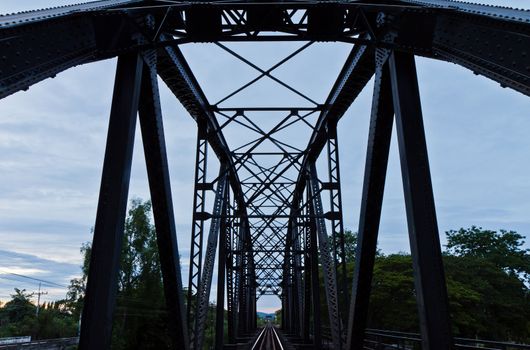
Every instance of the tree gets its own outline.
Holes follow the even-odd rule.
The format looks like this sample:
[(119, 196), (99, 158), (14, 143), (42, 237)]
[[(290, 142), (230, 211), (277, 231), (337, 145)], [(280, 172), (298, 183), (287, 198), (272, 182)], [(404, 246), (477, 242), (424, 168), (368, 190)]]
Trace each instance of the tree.
[(86, 288), (86, 284), (88, 273), (88, 269), (90, 260), (91, 250), (91, 244), (88, 242), (86, 242), (81, 245), (80, 251), (83, 256), (82, 275), (80, 278), (75, 278), (70, 280), (70, 284), (68, 288), (67, 297), (65, 301), (65, 306), (73, 315), (75, 319), (80, 319)]
[(444, 259), (446, 271), (451, 311), (456, 334), (462, 334), (467, 336), (507, 340), (530, 341), (530, 292), (528, 288), (530, 281), (530, 249), (522, 249), (524, 237), (516, 232), (503, 230), (495, 231), (474, 226), (446, 232), (448, 241)]
[(529, 292), (524, 283), (513, 274), (508, 273), (483, 257), (446, 255), (444, 261), (453, 332), (456, 336), (497, 340), (530, 341), (530, 307)]
[(71, 337), (76, 335), (77, 331), (77, 323), (70, 313), (63, 306), (63, 301), (43, 303), (37, 318), (36, 313), (36, 306), (30, 301), (34, 293), (28, 293), (23, 289), (15, 288), (15, 294), (11, 294), (11, 300), (4, 305), (0, 310), (0, 337), (19, 336), (30, 336), (34, 339), (42, 339)]
[(346, 262), (348, 263), (353, 262), (355, 261), (355, 257), (357, 245), (357, 232), (354, 232), (348, 229), (344, 230), (344, 243)]
[[(355, 262), (356, 252), (357, 247), (358, 233), (353, 231), (349, 229), (345, 229), (344, 232), (344, 243), (346, 262), (349, 264)], [(378, 256), (382, 254), (380, 250), (378, 248), (376, 251), (376, 256)]]
[(447, 232), (447, 253), (451, 255), (466, 257), (473, 257), (485, 259), (490, 262), (509, 273), (521, 277), (528, 285), (530, 282), (530, 249), (521, 249), (524, 244), (523, 236), (514, 231), (499, 230), (499, 232), (491, 230), (485, 230), (480, 227), (473, 226), (467, 229), (461, 228), (457, 231), (453, 230)]
[[(112, 345), (113, 349), (130, 349), (134, 348), (151, 349), (169, 348), (170, 340), (167, 331), (167, 317), (157, 245), (155, 228), (151, 221), (151, 202), (134, 199), (130, 202), (130, 206), (125, 223), (121, 252), (117, 299), (114, 317)], [(69, 290), (69, 297), (73, 301), (82, 301), (84, 294), (90, 259), (91, 247), (89, 243), (85, 243), (80, 250), (84, 253), (83, 276), (79, 279), (72, 279)]]
[(36, 310), (35, 305), (32, 304), (31, 299), (33, 297), (33, 293), (27, 293), (25, 289), (14, 288), (16, 294), (11, 294), (11, 300), (5, 304), (2, 310), (2, 314), (6, 316), (9, 323), (18, 322), (29, 316), (33, 316)]
[(418, 330), (418, 321), (413, 274), (412, 259), (409, 254), (400, 253), (386, 256), (382, 255), (377, 256), (375, 261), (371, 295), (370, 297), (368, 323), (370, 328), (396, 330), (406, 332), (414, 332)]

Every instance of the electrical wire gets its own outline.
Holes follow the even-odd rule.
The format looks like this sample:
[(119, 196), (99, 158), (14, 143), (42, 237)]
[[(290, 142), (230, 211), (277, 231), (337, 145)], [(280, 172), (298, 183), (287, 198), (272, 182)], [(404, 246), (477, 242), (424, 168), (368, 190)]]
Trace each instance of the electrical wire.
[(24, 278), (40, 282), (41, 283), (47, 284), (51, 286), (56, 286), (66, 288), (68, 288), (69, 287), (58, 283), (36, 278), (29, 276), (15, 273), (11, 272), (8, 272), (4, 270), (0, 270), (0, 275), (4, 275), (6, 274)]

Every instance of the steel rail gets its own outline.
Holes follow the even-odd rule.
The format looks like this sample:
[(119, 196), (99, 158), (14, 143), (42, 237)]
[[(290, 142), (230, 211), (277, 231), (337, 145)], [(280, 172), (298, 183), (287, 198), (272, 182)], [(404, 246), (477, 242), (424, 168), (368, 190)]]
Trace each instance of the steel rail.
[(252, 343), (251, 350), (284, 350), (284, 347), (282, 343), (275, 327), (269, 322), (268, 322), (258, 335), (255, 341)]

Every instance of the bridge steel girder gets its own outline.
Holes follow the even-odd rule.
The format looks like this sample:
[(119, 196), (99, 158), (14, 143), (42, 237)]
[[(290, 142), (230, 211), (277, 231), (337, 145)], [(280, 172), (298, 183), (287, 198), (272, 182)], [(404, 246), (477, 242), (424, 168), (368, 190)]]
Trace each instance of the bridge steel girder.
[[(375, 50), (369, 47), (356, 45), (352, 50), (331, 91), (327, 98), (325, 106), (329, 106), (321, 112), (318, 119), (314, 130), (308, 143), (306, 154), (302, 162), (302, 169), (307, 169), (310, 163), (314, 163), (318, 157), (326, 143), (328, 131), (328, 125), (336, 125), (340, 119), (362, 90), (371, 78), (375, 72)], [(300, 201), (303, 195), (306, 184), (305, 174), (300, 173), (295, 187), (292, 203), (296, 203)]]
[(414, 56), (406, 53), (394, 52), (389, 57), (390, 74), (400, 157), (412, 259), (413, 263), (414, 276), (423, 348), (428, 350), (449, 349), (453, 346), (448, 301), (434, 199), (423, 122)]
[[(236, 253), (238, 249), (237, 245), (239, 234), (239, 228), (240, 226), (238, 217), (234, 217), (230, 219), (230, 225), (228, 225), (226, 235), (224, 251), (226, 255), (226, 259), (225, 263), (226, 269), (226, 289), (227, 311), (227, 326), (228, 330), (227, 334), (228, 338), (228, 343), (235, 343), (235, 333), (237, 322), (237, 296), (235, 283)], [(228, 215), (232, 212), (237, 212), (237, 205), (234, 200), (229, 212)]]
[(132, 27), (129, 19), (121, 13), (102, 15), (101, 11), (110, 8), (118, 8), (126, 4), (132, 4), (141, 0), (108, 0), (90, 4), (83, 4), (0, 16), (0, 48), (2, 52), (2, 59), (0, 63), (0, 99), (21, 90), (27, 90), (30, 86), (70, 68), (80, 65), (116, 56), (124, 52), (124, 50), (114, 50), (118, 45), (122, 48), (135, 46), (139, 43), (130, 35), (136, 30)]
[(362, 194), (360, 216), (357, 240), (357, 251), (353, 279), (354, 283), (351, 295), (347, 342), (346, 349), (353, 350), (362, 348), (364, 344), (364, 334), (367, 324), (369, 299), (372, 282), (373, 270), (377, 248), (377, 240), (381, 213), (392, 130), (394, 112), (388, 64), (386, 60), (387, 56), (384, 52), (379, 52), (380, 61), (377, 68), (374, 85), (367, 151)]
[(156, 55), (153, 51), (143, 56), (146, 62), (144, 66), (138, 111), (150, 190), (160, 263), (163, 278), (164, 294), (169, 315), (169, 334), (176, 349), (189, 349), (188, 330), (185, 313), (182, 286), (180, 259), (177, 240), (168, 164), (156, 69)]
[[(315, 220), (308, 219), (306, 222), (307, 226), (305, 241), (306, 257), (306, 262), (310, 271), (308, 280), (309, 279), (310, 283), (306, 284), (306, 289), (309, 284), (308, 292), (309, 290), (311, 297), (306, 299), (311, 306), (313, 325), (313, 344), (316, 349), (321, 349), (322, 347), (321, 307), (320, 302), (321, 298), (320, 293), (319, 264), (319, 260), (317, 234), (317, 225)], [(315, 211), (311, 193), (310, 184), (306, 188), (306, 209), (308, 213), (314, 213)], [(307, 311), (307, 323), (311, 317), (309, 317), (310, 313)], [(310, 179), (307, 174), (306, 179), (309, 183)]]
[(232, 221), (228, 219), (227, 215), (230, 210), (229, 200), (230, 201), (229, 191), (227, 191), (225, 197), (223, 205), (222, 214), (226, 216), (221, 222), (219, 237), (218, 264), (217, 279), (216, 315), (215, 338), (215, 349), (222, 350), (225, 342), (224, 335), (224, 318), (225, 284), (228, 286), (226, 282), (227, 253), (232, 248), (229, 246), (231, 230), (231, 226)]
[(188, 286), (187, 319), (190, 326), (191, 338), (196, 332), (196, 308), (197, 300), (193, 295), (197, 295), (201, 279), (202, 270), (204, 225), (206, 220), (205, 210), (206, 190), (213, 190), (213, 184), (207, 183), (207, 165), (208, 143), (204, 136), (205, 132), (200, 128), (198, 128), (196, 154), (193, 204), (191, 238), (190, 259)]
[(341, 182), (340, 173), (339, 148), (337, 130), (337, 125), (329, 125), (328, 129), (327, 150), (329, 183), (323, 184), (323, 188), (329, 192), (331, 233), (333, 255), (337, 278), (337, 288), (339, 296), (339, 308), (342, 324), (346, 324), (347, 316), (347, 311), (349, 304), (349, 296), (347, 282), (347, 273), (343, 218)]
[(196, 332), (191, 334), (195, 336), (190, 340), (193, 349), (202, 349), (207, 315), (209, 307), (209, 300), (214, 269), (215, 257), (219, 240), (219, 236), (225, 233), (220, 229), (224, 228), (223, 221), (227, 219), (221, 216), (226, 210), (229, 187), (228, 189), (228, 177), (225, 165), (221, 164), (214, 203), (213, 212), (214, 216), (211, 223), (206, 246), (206, 250), (202, 275), (196, 297), (197, 301), (195, 315), (195, 326)]
[[(528, 12), (490, 6), (457, 3), (445, 0), (400, 0), (400, 6), (387, 6), (383, 4), (329, 3), (330, 7), (342, 7), (351, 11), (363, 11), (373, 16), (379, 13), (390, 15), (386, 21), (394, 32), (394, 36), (372, 39), (357, 39), (357, 43), (396, 49), (456, 63), (525, 94), (530, 95), (530, 79), (525, 48), (530, 46), (529, 26), (530, 16)], [(179, 43), (223, 40), (230, 41), (230, 37), (213, 29), (207, 37), (191, 36), (184, 40), (176, 41), (162, 35), (155, 36), (160, 42), (140, 44), (131, 40), (131, 36), (142, 28), (133, 22), (130, 16), (138, 17), (159, 11), (140, 0), (105, 0), (98, 2), (3, 16), (0, 20), (0, 35), (3, 39), (2, 44), (3, 60), (1, 64), (0, 97), (6, 96), (74, 66), (112, 57), (129, 50), (141, 50), (153, 46), (175, 46)], [(272, 5), (285, 11), (289, 9), (309, 9), (323, 5), (308, 3), (290, 4), (252, 4), (252, 11), (265, 13), (273, 19), (267, 22), (253, 21), (237, 23), (238, 33), (256, 30), (283, 30), (287, 28), (278, 19), (284, 17), (284, 12), (265, 11), (264, 7)], [(279, 37), (275, 40), (313, 40), (346, 41), (355, 39), (350, 35), (337, 31), (318, 36), (318, 31), (293, 32), (290, 37)], [(208, 6), (193, 4), (171, 5), (175, 12), (194, 11), (195, 20), (208, 10)], [(242, 9), (249, 12), (249, 4), (241, 3), (224, 4), (213, 1), (211, 5), (217, 8), (220, 19), (222, 9)], [(183, 30), (187, 36), (185, 19), (176, 16), (174, 20), (167, 22)], [(273, 40), (273, 38), (256, 36), (244, 37), (235, 36), (234, 41)], [(38, 44), (47, 38), (53, 38), (54, 46)], [(371, 30), (377, 30), (377, 23), (370, 19)]]
[(311, 204), (311, 218), (310, 220), (314, 222), (318, 240), (317, 246), (322, 266), (322, 272), (329, 319), (330, 325), (333, 348), (338, 350), (342, 349), (343, 345), (342, 327), (339, 306), (339, 297), (337, 289), (337, 282), (335, 262), (326, 227), (321, 198), (321, 190), (315, 164), (313, 162), (307, 170), (308, 174), (308, 186), (310, 197), (308, 200)]
[(130, 177), (136, 121), (142, 74), (143, 62), (142, 57), (138, 54), (127, 54), (119, 57), (117, 66), (114, 90), (107, 139), (101, 184), (92, 245), (85, 300), (83, 310), (79, 348), (83, 350), (94, 349), (110, 349), (112, 322), (117, 290), (120, 259)]
[(190, 114), (197, 122), (199, 126), (205, 128), (206, 136), (207, 140), (219, 159), (220, 163), (227, 165), (227, 170), (230, 174), (230, 183), (243, 220), (246, 220), (246, 204), (238, 175), (226, 141), (219, 125), (211, 109), (208, 101), (192, 72), (184, 57), (178, 48), (166, 47), (158, 50), (158, 57), (157, 66), (159, 75), (166, 84)]

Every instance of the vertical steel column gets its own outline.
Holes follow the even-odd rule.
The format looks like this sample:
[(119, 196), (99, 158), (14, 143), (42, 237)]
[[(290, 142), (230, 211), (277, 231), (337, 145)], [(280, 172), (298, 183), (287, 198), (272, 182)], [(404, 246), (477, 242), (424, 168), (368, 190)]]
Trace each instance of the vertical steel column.
[(242, 234), (244, 223), (244, 221), (240, 221), (239, 230), (233, 232), (238, 235), (234, 237), (234, 277), (234, 303), (233, 307), (234, 313), (233, 317), (234, 321), (233, 323), (234, 331), (234, 339), (239, 333), (239, 309), (241, 301), (240, 302), (242, 293), (241, 288), (241, 269), (242, 259), (241, 255), (242, 245)]
[(418, 85), (415, 64), (413, 55), (394, 51), (390, 57), (390, 71), (398, 138), (410, 241), (413, 264), (423, 348), (428, 350), (449, 349), (453, 346), (450, 324), (447, 295), (433, 193), (424, 130)]
[(248, 333), (254, 330), (256, 326), (256, 295), (255, 291), (256, 285), (255, 278), (255, 274), (253, 266), (253, 261), (252, 244), (250, 234), (248, 231), (246, 238), (247, 247), (246, 253), (247, 257), (246, 264), (247, 262), (246, 273), (246, 301), (247, 305), (245, 322), (246, 324), (246, 332)]
[(342, 323), (346, 322), (346, 312), (348, 305), (349, 299), (347, 283), (346, 258), (345, 250), (343, 218), (341, 189), (341, 185), (339, 161), (339, 150), (337, 132), (337, 124), (328, 125), (328, 137), (327, 141), (328, 161), (329, 188), (331, 216), (332, 238), (333, 254), (337, 277), (338, 284), (337, 288), (339, 295), (339, 307)]
[(229, 194), (230, 192), (227, 187), (223, 205), (220, 232), (219, 250), (218, 259), (217, 294), (216, 325), (215, 334), (216, 338), (215, 345), (215, 349), (222, 350), (224, 345), (224, 299), (225, 277), (226, 257), (226, 245), (231, 233), (231, 230), (229, 214), (230, 208), (229, 209), (230, 198)]
[(125, 216), (129, 186), (137, 112), (143, 63), (142, 59), (137, 53), (119, 56), (117, 66), (105, 155), (92, 248), (85, 300), (82, 317), (80, 342), (78, 347), (83, 350), (96, 349), (109, 349), (111, 344), (111, 338), (113, 314), (117, 289), (117, 282)]
[(356, 261), (354, 273), (352, 293), (349, 316), (347, 349), (362, 349), (364, 340), (364, 334), (366, 326), (374, 263), (377, 246), (377, 239), (379, 227), (391, 138), (393, 121), (392, 93), (389, 74), (388, 65), (378, 67), (376, 71), (367, 149), (357, 243)]
[(331, 248), (329, 243), (322, 205), (318, 178), (315, 163), (309, 164), (309, 187), (311, 195), (311, 216), (316, 225), (316, 229), (318, 237), (318, 248), (320, 255), (322, 265), (326, 297), (333, 345), (335, 349), (341, 349), (342, 345), (341, 322), (339, 314), (339, 310), (337, 290), (336, 272), (334, 264), (334, 260), (331, 256)]
[(238, 296), (238, 323), (237, 328), (238, 336), (244, 336), (246, 332), (246, 318), (245, 318), (247, 311), (246, 307), (247, 303), (246, 292), (247, 275), (246, 274), (247, 262), (246, 245), (247, 247), (246, 238), (248, 227), (248, 222), (242, 221), (241, 229), (239, 233), (240, 235), (237, 260), (236, 288)]
[(241, 256), (241, 274), (239, 284), (240, 282), (239, 310), (238, 331), (240, 336), (246, 336), (251, 329), (252, 317), (251, 313), (253, 307), (251, 297), (251, 286), (255, 280), (255, 275), (253, 272), (253, 266), (252, 245), (250, 237), (250, 229), (248, 221), (244, 218), (242, 218), (244, 224), (240, 233), (242, 235)]
[(187, 314), (191, 341), (193, 342), (197, 331), (196, 326), (196, 316), (195, 314), (197, 302), (197, 295), (200, 283), (202, 270), (204, 222), (206, 218), (204, 215), (205, 210), (206, 190), (211, 190), (211, 186), (207, 182), (207, 159), (208, 143), (206, 137), (207, 132), (204, 125), (198, 124), (197, 144), (196, 153), (196, 166), (195, 170), (193, 210), (191, 239), (190, 260), (189, 270)]
[(156, 55), (153, 51), (147, 58), (152, 58), (152, 63), (144, 65), (139, 108), (139, 116), (146, 162), (157, 237), (157, 242), (164, 285), (164, 292), (169, 315), (169, 334), (173, 340), (174, 349), (189, 349), (187, 325), (185, 315), (179, 254), (174, 217), (165, 141), (156, 70)]
[(310, 328), (311, 300), (311, 257), (310, 253), (311, 242), (309, 230), (309, 221), (303, 216), (306, 216), (307, 210), (300, 212), (299, 225), (303, 239), (303, 243), (304, 249), (303, 248), (304, 262), (304, 274), (303, 283), (304, 287), (303, 308), (303, 313), (302, 330), (301, 335), (303, 340), (307, 343), (309, 342)]
[(313, 214), (314, 213), (313, 202), (311, 196), (310, 181), (308, 178), (307, 189), (307, 194), (306, 199), (308, 203), (308, 231), (306, 235), (306, 249), (308, 249), (308, 256), (311, 273), (310, 281), (311, 283), (311, 292), (313, 323), (313, 343), (316, 349), (322, 349), (321, 324), (320, 293), (319, 272), (317, 238), (317, 234), (316, 221)]
[(257, 286), (255, 278), (255, 275), (253, 274), (252, 282), (253, 281), (251, 292), (252, 307), (251, 314), (252, 320), (251, 325), (251, 329), (254, 330), (257, 328), (257, 300), (256, 295), (257, 297), (256, 290)]
[(293, 219), (291, 222), (293, 226), (292, 232), (294, 237), (293, 238), (293, 280), (294, 294), (293, 292), (295, 298), (294, 302), (295, 312), (294, 310), (295, 318), (295, 327), (294, 331), (296, 335), (301, 337), (301, 332), (303, 325), (303, 317), (301, 317), (303, 310), (303, 297), (302, 280), (301, 273), (302, 269), (301, 260), (301, 256), (300, 233), (296, 224), (296, 219)]
[(250, 308), (249, 315), (249, 331), (254, 331), (257, 326), (257, 307), (256, 290), (257, 286), (255, 270), (254, 262), (254, 258), (253, 247), (250, 232), (249, 230), (248, 235), (248, 257), (249, 267), (249, 278), (248, 276), (250, 290), (249, 291)]
[(202, 277), (200, 281), (199, 288), (197, 295), (196, 318), (196, 327), (197, 331), (193, 340), (192, 338), (192, 344), (194, 349), (202, 349), (204, 338), (205, 325), (209, 306), (209, 299), (211, 288), (215, 258), (220, 232), (221, 221), (223, 220), (222, 210), (225, 205), (225, 195), (228, 185), (226, 166), (221, 165), (217, 186), (215, 200), (207, 243)]
[(298, 319), (298, 315), (296, 309), (295, 295), (294, 280), (294, 257), (293, 240), (291, 239), (290, 247), (289, 252), (289, 263), (288, 267), (289, 271), (288, 273), (289, 301), (290, 318), (289, 331), (291, 334), (295, 334), (295, 325)]
[(235, 288), (234, 274), (235, 266), (234, 252), (237, 248), (236, 242), (238, 242), (238, 237), (239, 221), (237, 215), (237, 201), (234, 200), (231, 210), (232, 218), (230, 227), (230, 231), (227, 235), (225, 252), (226, 250), (226, 275), (227, 297), (227, 316), (228, 338), (228, 343), (234, 343), (235, 341), (237, 318), (237, 288)]
[(284, 322), (284, 326), (283, 330), (288, 333), (292, 332), (293, 319), (292, 300), (292, 292), (291, 269), (291, 250), (292, 242), (290, 232), (291, 234), (291, 230), (289, 227), (286, 237), (286, 242), (284, 254), (283, 269), (283, 284), (282, 293), (283, 301), (282, 310), (285, 310), (284, 315), (284, 319), (281, 321)]

